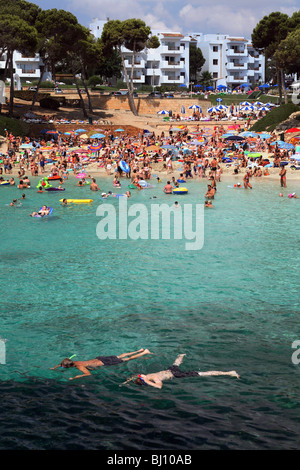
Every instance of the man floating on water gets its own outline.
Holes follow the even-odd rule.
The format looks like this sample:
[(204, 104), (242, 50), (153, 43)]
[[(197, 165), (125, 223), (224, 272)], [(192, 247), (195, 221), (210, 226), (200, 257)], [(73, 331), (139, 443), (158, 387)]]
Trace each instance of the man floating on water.
[(148, 385), (157, 388), (161, 389), (163, 385), (163, 381), (174, 378), (194, 377), (199, 376), (216, 376), (227, 375), (233, 377), (240, 378), (236, 371), (223, 372), (221, 371), (209, 371), (205, 372), (191, 371), (184, 372), (179, 369), (179, 367), (183, 360), (184, 354), (180, 354), (176, 359), (172, 366), (165, 370), (159, 372), (147, 374), (148, 375), (141, 374), (133, 377), (125, 382), (123, 383), (125, 384), (132, 380), (136, 377), (135, 383), (139, 385)]
[(94, 369), (103, 366), (107, 365), (108, 366), (122, 363), (136, 358), (141, 357), (147, 354), (153, 354), (147, 349), (143, 349), (143, 348), (135, 352), (124, 353), (118, 356), (100, 356), (90, 360), (82, 361), (72, 361), (71, 358), (66, 358), (58, 365), (50, 369), (53, 370), (60, 367), (67, 368), (76, 367), (82, 374), (69, 379), (69, 380), (73, 380), (79, 378), (92, 375), (89, 369)]

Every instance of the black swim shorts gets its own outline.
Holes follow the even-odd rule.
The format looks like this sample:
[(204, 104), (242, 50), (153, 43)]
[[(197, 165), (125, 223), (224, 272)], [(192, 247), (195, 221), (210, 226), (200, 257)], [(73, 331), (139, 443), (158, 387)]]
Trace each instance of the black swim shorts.
[(96, 357), (96, 359), (102, 362), (103, 362), (104, 365), (108, 366), (117, 364), (122, 363), (124, 361), (116, 356), (98, 356), (100, 357)]
[(166, 370), (172, 371), (171, 372), (175, 378), (192, 377), (200, 376), (199, 375), (199, 373), (195, 371), (188, 371), (184, 372), (180, 370), (178, 366), (174, 365), (173, 365)]

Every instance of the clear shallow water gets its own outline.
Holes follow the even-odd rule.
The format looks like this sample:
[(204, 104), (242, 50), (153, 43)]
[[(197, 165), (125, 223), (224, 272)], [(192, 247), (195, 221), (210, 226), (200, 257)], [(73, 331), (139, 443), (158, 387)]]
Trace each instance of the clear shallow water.
[[(5, 449), (172, 449), (244, 449), (299, 448), (299, 381), (300, 367), (291, 363), (292, 342), (299, 339), (299, 200), (278, 197), (280, 190), (278, 182), (253, 181), (253, 191), (235, 190), (225, 180), (219, 185), (213, 209), (205, 210), (205, 243), (201, 251), (185, 251), (185, 240), (99, 240), (96, 236), (96, 207), (104, 200), (87, 188), (77, 188), (75, 180), (69, 179), (65, 192), (38, 194), (33, 183), (21, 208), (7, 207), (14, 197), (20, 197), (22, 190), (3, 186), (0, 193), (1, 235), (0, 257), (1, 275), (0, 337), (6, 339), (6, 365), (0, 365), (0, 382), (2, 426), (0, 448)], [(158, 371), (171, 365), (179, 353), (187, 353), (182, 366), (182, 370), (238, 370), (241, 380), (225, 377), (173, 380), (164, 383), (162, 390), (119, 385), (133, 374)], [(155, 354), (120, 365), (95, 371), (91, 377), (69, 382), (68, 378), (75, 375), (74, 371), (48, 369), (74, 353), (79, 360), (137, 350), (141, 347), (148, 348)], [(129, 205), (138, 202), (146, 204), (175, 201), (175, 197), (162, 195), (163, 182), (140, 193), (133, 190)], [(176, 197), (179, 202), (203, 202), (207, 181), (188, 182), (189, 195)], [(46, 220), (32, 219), (28, 215), (45, 203), (54, 207), (54, 216)], [(63, 197), (93, 198), (94, 204), (62, 207), (58, 201)], [(111, 181), (96, 179), (104, 191), (113, 190)], [(284, 191), (286, 196), (292, 190), (299, 194), (299, 183)], [(103, 201), (118, 206), (118, 198)], [(128, 184), (123, 180), (121, 194)]]

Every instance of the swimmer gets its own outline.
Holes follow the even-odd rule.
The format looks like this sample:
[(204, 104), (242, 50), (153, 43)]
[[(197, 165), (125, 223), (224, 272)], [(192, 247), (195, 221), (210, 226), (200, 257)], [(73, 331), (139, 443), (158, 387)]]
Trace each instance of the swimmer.
[(130, 198), (131, 197), (131, 193), (128, 189), (128, 192), (127, 190), (125, 194), (127, 198)]
[(162, 180), (158, 177), (156, 178), (158, 183), (162, 182), (160, 181)]
[(291, 193), (287, 196), (290, 198), (298, 198), (296, 194), (297, 193)]
[(167, 184), (165, 186), (163, 190), (165, 194), (172, 194), (172, 189), (174, 189), (174, 188), (170, 183), (170, 181), (167, 181)]
[(147, 374), (139, 374), (137, 379), (135, 381), (136, 384), (141, 385), (149, 385), (161, 389), (163, 385), (163, 381), (174, 378), (192, 377), (203, 376), (216, 376), (227, 375), (233, 377), (240, 378), (236, 371), (223, 372), (221, 371), (210, 371), (204, 372), (192, 371), (182, 372), (179, 367), (183, 360), (184, 354), (180, 354), (176, 359), (173, 365), (167, 369), (159, 372)]
[(10, 206), (16, 206), (17, 202), (17, 199), (14, 199), (10, 204)]
[(107, 198), (109, 195), (103, 192), (101, 195), (102, 198)]
[(283, 193), (281, 193), (280, 192), (279, 197), (283, 197)]
[(179, 201), (175, 201), (174, 206), (172, 207), (176, 208), (180, 208), (180, 206), (178, 202)]
[(214, 207), (211, 201), (207, 200), (206, 200), (204, 204), (204, 207), (213, 208)]
[(84, 361), (73, 361), (68, 358), (64, 359), (60, 364), (50, 369), (53, 370), (60, 367), (66, 368), (76, 367), (82, 374), (69, 379), (69, 380), (73, 380), (79, 378), (92, 375), (89, 369), (92, 369), (107, 365), (108, 366), (122, 363), (136, 358), (141, 357), (147, 354), (153, 354), (147, 349), (143, 349), (143, 348), (135, 352), (124, 353), (118, 356), (100, 356), (90, 360)]
[(64, 206), (68, 204), (67, 199), (63, 199), (62, 204)]
[(44, 205), (39, 212), (34, 212), (31, 214), (29, 215), (32, 217), (43, 217), (47, 215), (49, 215), (50, 211), (50, 209), (45, 205)]

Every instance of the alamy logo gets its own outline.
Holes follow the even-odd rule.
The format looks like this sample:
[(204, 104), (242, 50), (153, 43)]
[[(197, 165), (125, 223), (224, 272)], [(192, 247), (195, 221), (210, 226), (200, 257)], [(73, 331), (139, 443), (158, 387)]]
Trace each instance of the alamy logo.
[(170, 239), (179, 240), (186, 240), (185, 247), (186, 250), (198, 250), (202, 249), (204, 242), (204, 204), (174, 204), (172, 207), (167, 204), (151, 204), (150, 208), (143, 204), (132, 204), (128, 208), (127, 197), (119, 197), (118, 212), (114, 205), (105, 203), (98, 206), (96, 213), (102, 219), (97, 223), (96, 233), (99, 239), (103, 240), (106, 239), (135, 240), (139, 239), (146, 240), (166, 240)]
[(6, 344), (5, 346), (6, 340), (4, 339), (0, 339), (0, 364), (6, 364)]
[(299, 340), (295, 340), (292, 344), (292, 348), (297, 350), (292, 354), (292, 355), (291, 359), (293, 364), (296, 365), (298, 365), (300, 362), (300, 342)]

